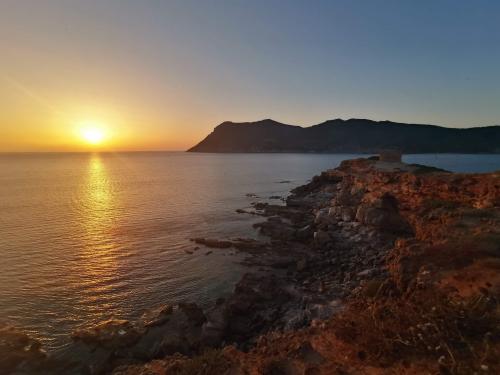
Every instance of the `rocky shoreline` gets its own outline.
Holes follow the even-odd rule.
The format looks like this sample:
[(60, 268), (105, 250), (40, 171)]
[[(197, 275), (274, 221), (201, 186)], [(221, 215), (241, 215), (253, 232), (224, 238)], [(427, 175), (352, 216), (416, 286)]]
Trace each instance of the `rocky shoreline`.
[[(383, 373), (389, 369), (395, 373), (418, 373), (423, 369), (429, 373), (472, 373), (467, 371), (491, 372), (498, 364), (499, 333), (498, 328), (498, 298), (500, 291), (500, 174), (455, 174), (429, 167), (370, 159), (345, 160), (339, 167), (316, 176), (307, 184), (293, 189), (284, 205), (255, 202), (252, 211), (238, 210), (241, 214), (262, 215), (266, 220), (254, 225), (269, 240), (194, 238), (194, 245), (212, 250), (231, 249), (248, 254), (245, 263), (253, 266), (254, 272), (245, 274), (228, 298), (217, 300), (211, 308), (203, 310), (194, 303), (165, 306), (146, 314), (137, 322), (113, 320), (73, 334), (74, 351), (64, 362), (44, 356), (39, 345), (30, 342), (28, 337), (16, 337), (8, 327), (0, 328), (13, 336), (2, 344), (11, 351), (0, 360), (12, 373), (169, 374), (302, 374)], [(390, 311), (392, 304), (408, 303), (425, 291), (427, 299), (438, 293), (443, 300), (464, 301), (480, 295), (481, 316), (471, 318), (469, 324), (481, 322), (482, 326), (469, 338), (465, 329), (459, 328), (459, 334), (468, 338), (460, 344), (429, 342), (429, 353), (422, 354), (420, 344), (399, 331), (395, 333), (403, 348), (382, 350), (377, 339), (365, 340), (373, 327), (378, 327), (374, 311), (380, 304), (395, 317), (402, 309)], [(476, 347), (476, 342), (484, 342), (487, 335), (488, 351)], [(363, 320), (370, 310), (370, 325)], [(457, 358), (459, 353), (466, 359), (463, 364)], [(377, 334), (383, 339), (387, 328)], [(408, 355), (403, 349), (413, 346)], [(366, 324), (366, 333), (358, 329)]]

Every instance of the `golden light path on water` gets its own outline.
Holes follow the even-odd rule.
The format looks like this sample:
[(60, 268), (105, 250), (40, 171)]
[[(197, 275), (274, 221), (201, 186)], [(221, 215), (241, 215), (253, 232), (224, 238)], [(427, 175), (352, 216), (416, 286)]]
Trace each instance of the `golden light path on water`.
[(111, 310), (116, 314), (121, 312), (120, 304), (116, 303), (116, 290), (111, 293), (116, 287), (116, 280), (120, 277), (119, 264), (120, 247), (114, 240), (113, 232), (116, 219), (116, 195), (113, 191), (112, 185), (104, 162), (99, 154), (93, 154), (90, 158), (85, 182), (82, 187), (81, 202), (82, 207), (80, 223), (82, 230), (81, 263), (81, 281), (83, 285), (82, 302), (84, 306), (93, 306), (93, 314), (103, 317)]

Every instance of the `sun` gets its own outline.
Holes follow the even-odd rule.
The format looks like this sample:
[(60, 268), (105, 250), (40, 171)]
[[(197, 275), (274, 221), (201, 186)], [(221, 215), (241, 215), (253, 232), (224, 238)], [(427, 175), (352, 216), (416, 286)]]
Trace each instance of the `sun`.
[(85, 140), (89, 143), (94, 144), (98, 144), (102, 142), (103, 138), (103, 134), (102, 130), (94, 128), (90, 128), (88, 129), (83, 129), (82, 131), (82, 135)]
[(102, 127), (96, 124), (85, 124), (81, 129), (81, 136), (85, 142), (92, 145), (96, 145), (100, 144), (104, 141), (105, 135), (103, 130)]

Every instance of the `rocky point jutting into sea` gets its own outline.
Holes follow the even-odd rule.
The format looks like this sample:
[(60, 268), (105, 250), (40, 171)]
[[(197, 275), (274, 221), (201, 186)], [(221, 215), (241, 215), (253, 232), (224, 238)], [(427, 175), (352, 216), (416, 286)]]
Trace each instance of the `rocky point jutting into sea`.
[(269, 238), (265, 241), (241, 238), (193, 238), (193, 247), (232, 248), (247, 254), (246, 262), (254, 271), (244, 275), (228, 298), (215, 300), (212, 308), (203, 310), (194, 303), (162, 306), (135, 322), (116, 320), (106, 321), (89, 330), (74, 332), (71, 357), (55, 359), (45, 354), (37, 341), (8, 326), (0, 327), (0, 366), (6, 373), (177, 374), (399, 374), (441, 373), (446, 374), (498, 373), (500, 368), (499, 296), (500, 292), (500, 173), (478, 174), (456, 174), (430, 167), (369, 158), (344, 161), (339, 167), (316, 176), (307, 184), (294, 189), (284, 205), (254, 202), (252, 210), (238, 210), (243, 215), (262, 215), (266, 219), (254, 226)]

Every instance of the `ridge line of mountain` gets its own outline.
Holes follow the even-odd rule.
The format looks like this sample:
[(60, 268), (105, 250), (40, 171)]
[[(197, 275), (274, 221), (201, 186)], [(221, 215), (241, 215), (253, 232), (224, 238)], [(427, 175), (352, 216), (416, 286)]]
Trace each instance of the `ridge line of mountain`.
[(416, 124), (392, 122), (388, 120), (380, 121), (353, 118), (347, 120), (339, 119), (329, 120), (307, 127), (285, 124), (269, 119), (252, 122), (237, 122), (226, 121), (218, 125), (207, 137), (187, 151), (192, 152), (245, 152), (256, 153), (263, 152), (346, 153), (375, 153), (385, 149), (397, 149), (406, 153), (500, 153), (500, 125), (463, 128), (452, 128), (426, 124)]

